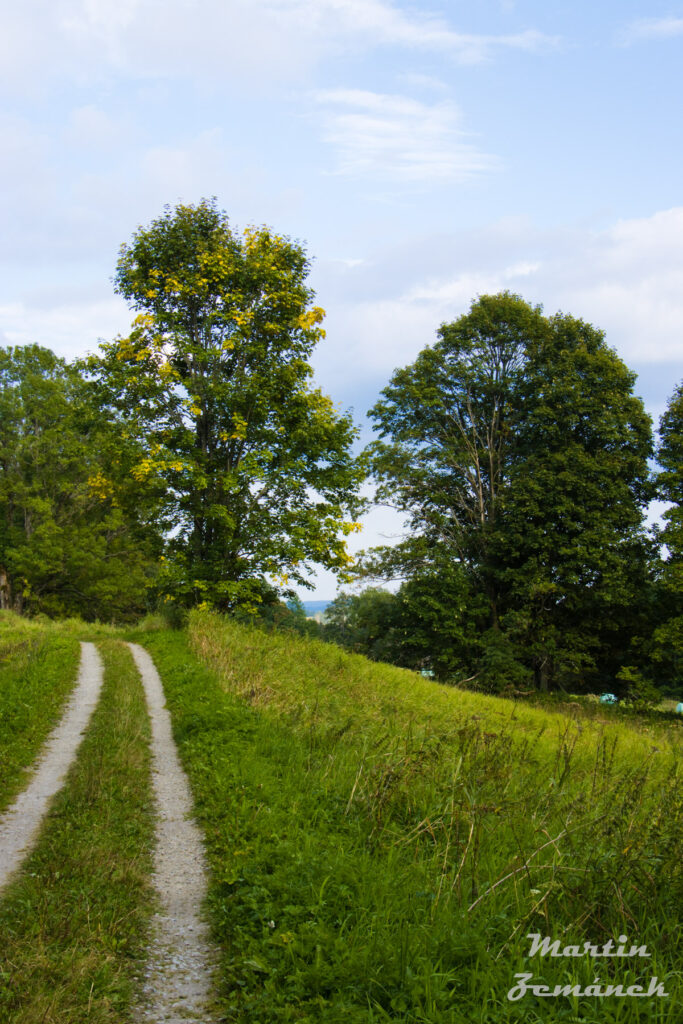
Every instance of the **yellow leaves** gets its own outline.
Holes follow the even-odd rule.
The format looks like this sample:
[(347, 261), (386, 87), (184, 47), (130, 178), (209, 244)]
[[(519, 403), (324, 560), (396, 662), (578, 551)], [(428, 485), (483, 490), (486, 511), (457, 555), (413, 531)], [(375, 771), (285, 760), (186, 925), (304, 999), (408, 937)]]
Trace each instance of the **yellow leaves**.
[[(163, 455), (159, 458), (145, 457), (131, 470), (131, 474), (137, 482), (142, 482), (153, 474), (158, 474), (172, 470), (176, 472), (181, 472), (186, 468), (184, 462), (179, 459), (169, 459)], [(155, 446), (158, 453), (161, 450)]]
[(248, 226), (243, 231), (243, 235), (245, 243), (245, 247), (248, 252), (254, 250), (258, 244), (260, 231), (253, 226)]
[(158, 293), (156, 290), (148, 290), (146, 293), (146, 297), (150, 299), (155, 299)]
[(156, 322), (155, 317), (151, 314), (145, 313), (141, 313), (135, 317), (132, 325), (134, 329), (145, 330), (155, 326)]
[(325, 315), (325, 310), (321, 307), (316, 306), (301, 314), (296, 322), (296, 326), (300, 329), (307, 330), (318, 324), (322, 323)]
[(114, 490), (112, 483), (104, 475), (99, 469), (98, 471), (90, 476), (87, 481), (87, 486), (92, 493), (102, 500), (105, 500), (113, 496)]
[(341, 527), (343, 534), (347, 536), (352, 533), (358, 533), (362, 532), (363, 527), (360, 522), (344, 522)]
[(250, 327), (253, 321), (254, 315), (253, 310), (239, 310), (234, 313), (232, 319), (239, 328)]
[(246, 420), (237, 413), (232, 415), (233, 431), (230, 435), (231, 439), (243, 440), (246, 439), (248, 425)]
[(164, 380), (177, 379), (179, 375), (175, 369), (171, 365), (167, 360), (158, 367), (159, 376)]
[(132, 467), (131, 474), (136, 481), (141, 482), (145, 480), (155, 469), (155, 464), (152, 459), (146, 458), (137, 464), (139, 465)]

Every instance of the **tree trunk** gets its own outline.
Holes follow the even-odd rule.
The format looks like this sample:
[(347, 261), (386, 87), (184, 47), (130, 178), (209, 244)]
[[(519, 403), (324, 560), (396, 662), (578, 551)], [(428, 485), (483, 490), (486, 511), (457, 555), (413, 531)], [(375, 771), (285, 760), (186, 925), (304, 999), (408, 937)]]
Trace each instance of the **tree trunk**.
[(6, 570), (2, 567), (0, 567), (0, 609), (6, 610), (12, 608), (12, 590), (10, 581)]
[(535, 660), (534, 665), (534, 680), (536, 688), (542, 692), (547, 692), (549, 687), (549, 657), (545, 655)]

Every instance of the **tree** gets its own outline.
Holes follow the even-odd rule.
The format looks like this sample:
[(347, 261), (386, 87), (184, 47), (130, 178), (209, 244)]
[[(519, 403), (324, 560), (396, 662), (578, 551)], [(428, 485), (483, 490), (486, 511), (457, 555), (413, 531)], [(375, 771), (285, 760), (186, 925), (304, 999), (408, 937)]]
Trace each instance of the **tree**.
[(439, 680), (454, 682), (470, 682), (470, 667), (478, 652), (477, 634), (486, 618), (486, 598), (475, 593), (462, 563), (456, 559), (443, 543), (438, 543), (422, 534), (415, 533), (392, 547), (372, 549), (361, 556), (357, 572), (363, 578), (401, 582), (395, 597), (394, 615), (385, 660), (414, 670), (431, 669)]
[(479, 656), (471, 667), (484, 674), (488, 665), (520, 682), (520, 665), (541, 688), (594, 678), (607, 667), (600, 660), (600, 647), (613, 642), (619, 620), (634, 599), (647, 554), (642, 529), (643, 507), (649, 498), (647, 460), (651, 450), (651, 425), (641, 403), (632, 393), (635, 377), (606, 344), (601, 331), (564, 314), (548, 317), (513, 294), (480, 297), (468, 314), (440, 328), (437, 344), (422, 351), (413, 365), (397, 371), (372, 412), (382, 438), (371, 449), (381, 497), (403, 509), (412, 528), (442, 550), (465, 571), (473, 598), (486, 596), (486, 618), (479, 621)]
[(146, 593), (162, 543), (157, 524), (157, 494), (135, 482), (130, 473), (140, 455), (136, 447), (122, 437), (120, 426), (102, 414), (76, 369), (46, 349), (35, 345), (0, 350), (0, 607), (55, 615), (78, 614), (88, 619), (131, 619), (145, 609)]
[(374, 660), (400, 664), (402, 614), (401, 601), (396, 595), (378, 588), (368, 588), (357, 595), (342, 593), (326, 608), (323, 625), (323, 638)]
[(179, 205), (134, 234), (131, 243), (122, 247), (115, 279), (116, 289), (138, 313), (130, 336), (104, 346), (103, 359), (91, 363), (105, 401), (125, 413), (137, 435), (146, 439), (147, 454), (136, 473), (159, 477), (166, 485), (173, 528), (162, 576), (162, 589), (185, 604), (207, 601), (223, 609), (256, 605), (277, 586), (308, 585), (308, 566), (312, 561), (342, 572), (350, 562), (343, 536), (353, 529), (361, 504), (357, 494), (364, 469), (351, 453), (356, 432), (349, 415), (337, 413), (330, 399), (309, 384), (312, 373), (308, 358), (322, 335), (323, 310), (312, 305), (313, 291), (305, 284), (310, 264), (301, 246), (264, 228), (249, 228), (239, 236), (213, 202), (203, 201), (196, 206)]
[(683, 430), (683, 380), (677, 386), (660, 421), (658, 450), (657, 455), (660, 468), (656, 481), (658, 499), (670, 505), (663, 514), (664, 526), (660, 538), (667, 550), (659, 582), (659, 623), (655, 632), (654, 658), (668, 685), (680, 687), (683, 682)]

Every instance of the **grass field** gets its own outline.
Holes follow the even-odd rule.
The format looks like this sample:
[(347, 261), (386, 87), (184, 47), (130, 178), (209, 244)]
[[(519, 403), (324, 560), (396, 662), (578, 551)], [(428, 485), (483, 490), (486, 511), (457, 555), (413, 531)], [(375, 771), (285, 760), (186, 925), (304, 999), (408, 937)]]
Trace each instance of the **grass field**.
[(37, 845), (0, 900), (0, 1019), (3, 1024), (114, 1024), (129, 1021), (136, 977), (141, 968), (152, 901), (149, 879), (153, 827), (149, 781), (148, 720), (141, 685), (128, 650), (119, 642), (105, 639), (99, 646), (106, 667), (102, 696), (65, 786), (55, 799)]
[[(680, 738), (677, 722), (662, 727), (555, 713), (439, 686), (408, 672), (369, 662), (318, 642), (263, 633), (202, 612), (191, 617), (189, 633), (151, 633), (144, 636), (164, 680), (180, 749), (192, 783), (212, 865), (210, 909), (215, 934), (224, 951), (222, 999), (226, 1021), (311, 1021), (500, 1022), (504, 1021), (677, 1022), (681, 990), (678, 915), (682, 903)], [(669, 998), (526, 997), (514, 1003), (506, 999), (516, 973), (532, 971), (535, 984), (645, 983), (657, 975)], [(648, 958), (528, 958), (530, 932), (561, 939), (561, 945), (603, 944), (622, 935), (651, 954)]]

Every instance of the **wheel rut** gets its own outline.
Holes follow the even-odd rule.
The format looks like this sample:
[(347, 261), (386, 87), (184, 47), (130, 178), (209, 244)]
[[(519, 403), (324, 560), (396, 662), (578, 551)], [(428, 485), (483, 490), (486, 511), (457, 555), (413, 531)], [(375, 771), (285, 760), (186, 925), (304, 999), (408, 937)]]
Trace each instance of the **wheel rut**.
[(188, 781), (180, 762), (172, 735), (170, 715), (166, 708), (162, 684), (151, 657), (143, 648), (135, 644), (129, 644), (144, 687), (151, 720), (153, 781), (158, 821), (153, 880), (159, 898), (159, 912), (155, 915), (142, 996), (137, 1013), (138, 1021), (170, 1024), (211, 1023), (210, 1001), (212, 993), (216, 954), (209, 941), (208, 927), (198, 914), (207, 889), (207, 873), (204, 849), (198, 827), (190, 820), (193, 804)]
[(81, 647), (81, 661), (75, 688), (68, 701), (61, 720), (51, 733), (34, 767), (34, 773), (27, 786), (0, 818), (0, 888), (5, 886), (33, 846), (52, 799), (62, 787), (99, 698), (103, 677), (102, 664), (94, 643), (82, 642)]

